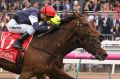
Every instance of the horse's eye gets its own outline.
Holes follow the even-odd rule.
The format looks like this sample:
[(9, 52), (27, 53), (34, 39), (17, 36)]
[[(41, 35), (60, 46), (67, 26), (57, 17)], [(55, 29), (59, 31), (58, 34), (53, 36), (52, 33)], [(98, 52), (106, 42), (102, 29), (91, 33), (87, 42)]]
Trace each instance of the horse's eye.
[(88, 26), (87, 22), (86, 24), (83, 25)]

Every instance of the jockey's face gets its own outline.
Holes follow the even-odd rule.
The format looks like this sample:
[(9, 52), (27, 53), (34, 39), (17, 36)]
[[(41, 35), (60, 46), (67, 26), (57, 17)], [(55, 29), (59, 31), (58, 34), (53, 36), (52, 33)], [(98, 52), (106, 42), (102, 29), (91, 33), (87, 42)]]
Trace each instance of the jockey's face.
[(49, 19), (45, 14), (41, 14), (41, 19), (44, 21), (48, 21)]

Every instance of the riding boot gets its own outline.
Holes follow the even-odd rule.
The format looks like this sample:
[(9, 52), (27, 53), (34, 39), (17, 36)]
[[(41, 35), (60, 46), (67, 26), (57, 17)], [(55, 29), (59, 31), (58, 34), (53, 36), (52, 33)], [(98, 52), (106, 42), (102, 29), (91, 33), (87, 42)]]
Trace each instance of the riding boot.
[(29, 36), (29, 35), (26, 31), (15, 43), (13, 46), (13, 48), (22, 49), (22, 46), (24, 42)]

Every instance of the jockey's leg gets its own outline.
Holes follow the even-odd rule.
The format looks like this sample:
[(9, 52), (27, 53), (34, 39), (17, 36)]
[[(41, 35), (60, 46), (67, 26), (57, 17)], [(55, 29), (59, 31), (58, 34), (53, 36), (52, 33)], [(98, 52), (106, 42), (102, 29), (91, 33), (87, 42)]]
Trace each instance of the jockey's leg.
[(35, 32), (35, 31), (32, 26), (28, 26), (30, 27), (26, 28), (26, 32), (17, 40), (13, 46), (13, 47), (18, 49), (22, 49), (22, 46), (25, 40), (31, 35)]
[(30, 27), (30, 25), (24, 24), (17, 24), (17, 22), (13, 19), (12, 19), (8, 22), (7, 26), (6, 26), (9, 32), (18, 33), (25, 33), (26, 31), (26, 29), (24, 29)]
[(13, 47), (18, 49), (22, 49), (22, 46), (25, 40), (31, 35), (35, 32), (35, 31), (32, 26), (28, 26), (30, 27), (26, 28), (26, 32), (17, 40), (13, 46)]
[(13, 46), (13, 47), (18, 49), (22, 49), (22, 45), (24, 42), (29, 36), (29, 35), (26, 31), (15, 43)]
[(22, 72), (18, 79), (31, 79), (33, 76), (34, 75), (30, 72), (25, 71), (23, 72)]
[(22, 49), (22, 44), (24, 43), (25, 39), (26, 39), (30, 36), (28, 35), (32, 35), (35, 31), (34, 29), (31, 25), (23, 24), (17, 24), (17, 22), (13, 19), (11, 20), (10, 21), (7, 26), (9, 32), (18, 33), (24, 33), (15, 43), (13, 46), (15, 48)]

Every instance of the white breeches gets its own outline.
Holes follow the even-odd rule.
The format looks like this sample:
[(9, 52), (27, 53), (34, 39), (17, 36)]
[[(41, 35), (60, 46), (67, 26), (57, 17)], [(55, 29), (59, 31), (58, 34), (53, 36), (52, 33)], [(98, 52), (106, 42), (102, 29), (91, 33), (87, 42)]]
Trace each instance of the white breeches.
[(35, 32), (34, 27), (33, 29), (32, 25), (24, 24), (17, 24), (17, 22), (13, 19), (12, 18), (9, 22), (8, 21), (7, 28), (9, 32), (18, 33), (23, 33), (27, 32), (31, 35)]

